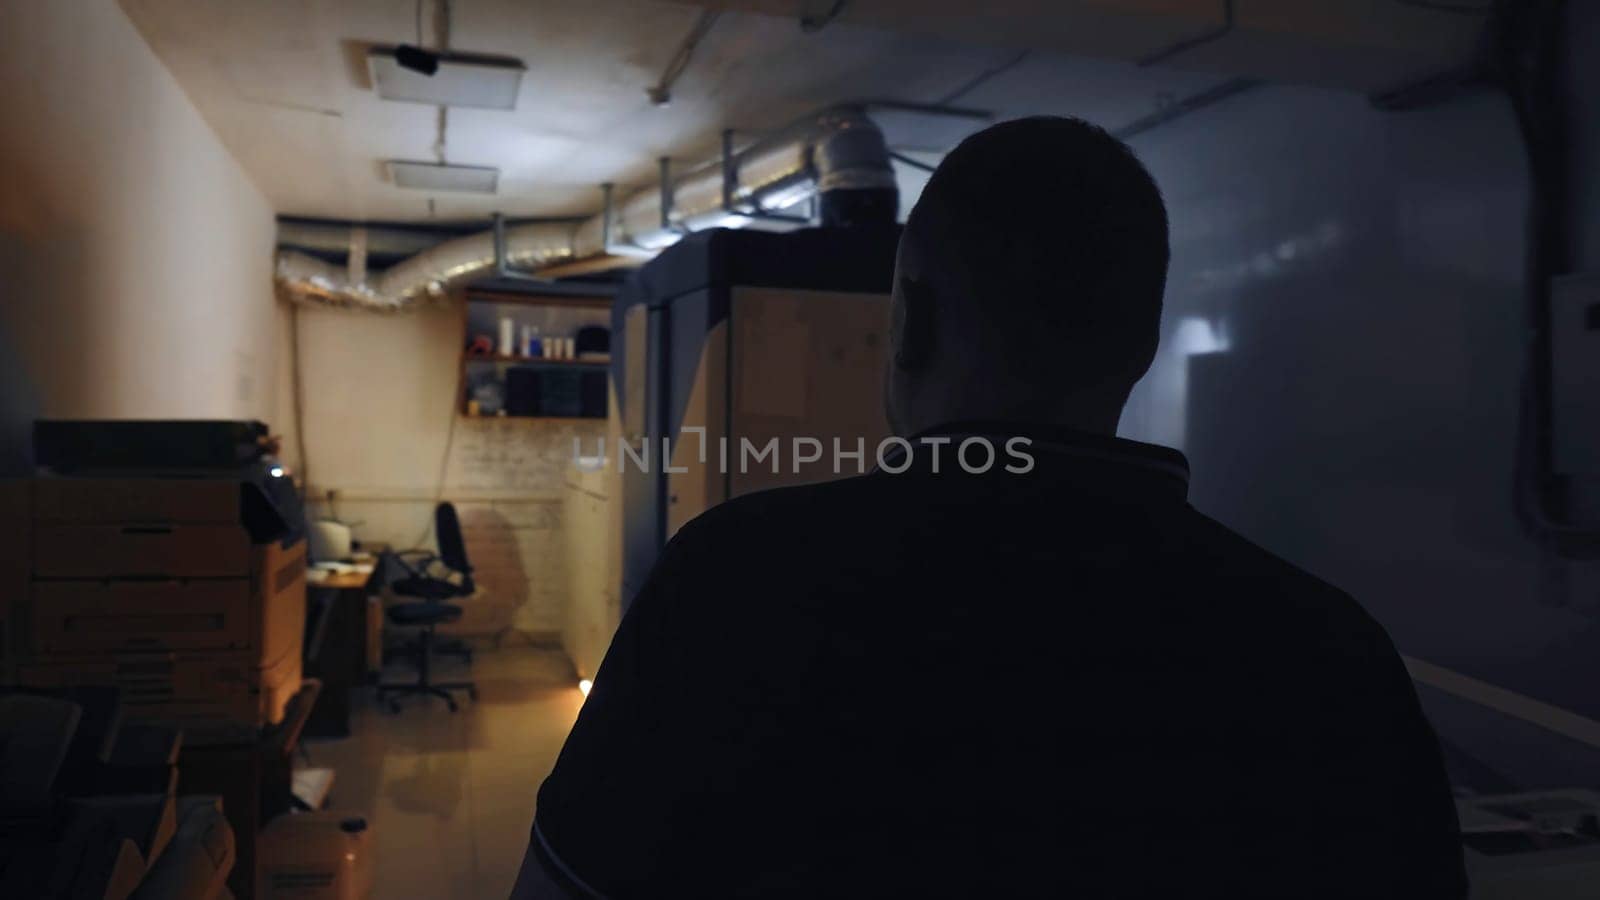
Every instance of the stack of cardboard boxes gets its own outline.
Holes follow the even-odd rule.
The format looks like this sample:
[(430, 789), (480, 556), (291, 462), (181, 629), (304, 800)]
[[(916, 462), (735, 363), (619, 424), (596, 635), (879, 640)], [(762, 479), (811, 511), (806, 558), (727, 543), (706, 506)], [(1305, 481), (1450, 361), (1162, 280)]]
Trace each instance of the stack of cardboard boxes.
[(287, 701), (300, 688), (305, 609), (305, 542), (254, 543), (244, 525), (246, 487), (231, 479), (42, 477), (0, 485), (0, 509), (9, 543), (0, 558), (0, 675), (21, 686), (116, 685), (130, 715), (175, 721), (184, 725), (187, 745), (254, 741), (263, 726), (281, 721)]

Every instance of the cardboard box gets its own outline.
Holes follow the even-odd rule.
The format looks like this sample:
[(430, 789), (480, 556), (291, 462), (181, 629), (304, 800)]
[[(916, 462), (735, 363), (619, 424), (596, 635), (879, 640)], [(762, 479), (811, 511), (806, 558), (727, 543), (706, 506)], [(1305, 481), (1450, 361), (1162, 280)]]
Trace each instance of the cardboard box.
[(43, 581), (31, 585), (27, 626), (27, 648), (34, 654), (188, 650), (248, 650), (253, 643), (251, 584), (247, 579)]
[(0, 621), (9, 627), (16, 682), (29, 686), (114, 685), (121, 689), (131, 716), (179, 720), (192, 741), (253, 740), (262, 726), (282, 720), (286, 703), (300, 688), (306, 608), (304, 542), (253, 544), (241, 524), (243, 493), (239, 482), (227, 480), (39, 478), (8, 493), (0, 486), (0, 522), (11, 522), (32, 538), (7, 570), (0, 556), (0, 578), (10, 577), (18, 587), (0, 597)]
[(121, 688), (126, 717), (133, 719), (162, 719), (176, 722), (185, 728), (185, 743), (226, 743), (255, 740), (262, 726), (282, 721), (287, 701), (299, 690), (302, 677), (300, 655), (292, 653), (268, 667), (256, 666), (250, 653), (150, 653), (75, 659), (46, 658), (19, 664), (16, 677), (21, 686), (47, 688), (81, 685), (106, 685)]
[(182, 578), (245, 577), (251, 572), (253, 547), (245, 530), (238, 524), (141, 523), (103, 524), (58, 524), (36, 521), (33, 567), (34, 578), (178, 577)]
[(269, 666), (302, 649), (305, 620), (305, 553), (303, 541), (285, 548), (275, 544), (251, 546), (247, 577), (201, 578), (161, 575), (156, 579), (70, 577), (34, 580), (26, 586), (13, 617), (20, 636), (16, 649), (19, 656), (189, 650), (254, 650), (257, 667)]
[(251, 645), (257, 652), (258, 665), (262, 667), (276, 666), (289, 657), (299, 660), (303, 654), (306, 622), (306, 542), (301, 540), (287, 548), (275, 543), (256, 546), (254, 555), (252, 573)]
[(277, 724), (283, 720), (287, 703), (301, 690), (303, 678), (303, 657), (301, 653), (295, 652), (282, 657), (268, 666), (253, 672), (252, 689), (257, 699), (256, 707), (259, 725)]
[(40, 478), (33, 481), (33, 516), (36, 533), (32, 569), (34, 578), (194, 577), (247, 577), (253, 569), (252, 544), (242, 524), (244, 516), (243, 487), (232, 479), (86, 478)]
[(36, 516), (41, 523), (68, 524), (178, 523), (236, 525), (242, 521), (242, 495), (240, 482), (228, 479), (88, 478), (42, 478), (35, 480)]
[(346, 811), (315, 811), (276, 817), (259, 834), (256, 900), (365, 900), (372, 892), (375, 855), (374, 838), (365, 818)]

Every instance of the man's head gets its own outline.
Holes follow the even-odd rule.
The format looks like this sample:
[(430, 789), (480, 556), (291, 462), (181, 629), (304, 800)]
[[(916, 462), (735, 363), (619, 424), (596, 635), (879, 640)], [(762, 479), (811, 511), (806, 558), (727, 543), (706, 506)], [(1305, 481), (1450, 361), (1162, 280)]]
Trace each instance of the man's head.
[(1064, 424), (1096, 432), (1113, 433), (1130, 390), (1149, 367), (1156, 349), (1169, 251), (1166, 212), (1155, 181), (1126, 146), (1096, 126), (1072, 118), (1036, 117), (998, 124), (966, 139), (938, 166), (909, 217), (900, 244), (894, 285), (891, 354), (885, 386), (887, 412), (896, 432), (905, 435), (948, 422), (976, 419)]

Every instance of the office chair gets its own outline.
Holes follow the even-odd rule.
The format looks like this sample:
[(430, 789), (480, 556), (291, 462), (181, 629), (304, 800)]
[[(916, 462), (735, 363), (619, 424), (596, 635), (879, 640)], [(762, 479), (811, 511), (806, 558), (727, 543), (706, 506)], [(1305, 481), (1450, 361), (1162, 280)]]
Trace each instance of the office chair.
[[(390, 696), (431, 695), (444, 699), (453, 713), (459, 708), (449, 692), (464, 689), (470, 698), (477, 700), (476, 686), (473, 681), (437, 682), (431, 681), (431, 658), (436, 648), (435, 627), (459, 620), (464, 612), (461, 606), (444, 602), (469, 596), (476, 590), (457, 515), (452, 503), (437, 504), (434, 517), (438, 554), (425, 554), (412, 563), (406, 561), (407, 554), (396, 555), (394, 559), (406, 574), (388, 585), (395, 594), (416, 601), (396, 604), (388, 609), (387, 616), (395, 625), (422, 628), (412, 649), (418, 661), (418, 678), (416, 682), (379, 684), (377, 692), (380, 702), (387, 698), (390, 711), (399, 712), (399, 702)], [(443, 576), (432, 574), (440, 568), (445, 570)]]

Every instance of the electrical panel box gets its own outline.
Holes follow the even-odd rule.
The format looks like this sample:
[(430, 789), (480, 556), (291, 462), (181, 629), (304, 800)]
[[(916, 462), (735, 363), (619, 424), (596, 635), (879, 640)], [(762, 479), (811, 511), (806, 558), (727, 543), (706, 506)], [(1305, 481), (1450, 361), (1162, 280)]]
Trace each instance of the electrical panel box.
[(1558, 474), (1588, 478), (1600, 476), (1600, 274), (1578, 274), (1555, 279), (1551, 295), (1551, 410), (1553, 470)]

